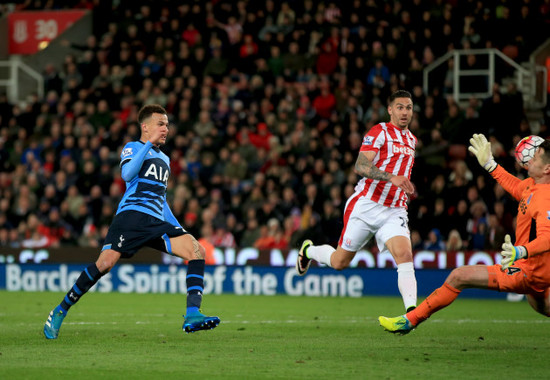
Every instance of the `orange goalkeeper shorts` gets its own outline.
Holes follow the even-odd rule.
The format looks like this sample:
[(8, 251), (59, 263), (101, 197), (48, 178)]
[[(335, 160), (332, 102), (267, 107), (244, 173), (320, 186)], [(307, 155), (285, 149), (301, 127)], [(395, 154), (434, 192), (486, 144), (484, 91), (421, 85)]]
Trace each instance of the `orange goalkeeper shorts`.
[(537, 294), (544, 293), (547, 289), (539, 289), (533, 286), (530, 280), (530, 272), (520, 264), (518, 266), (517, 264), (502, 271), (500, 263), (491, 266), (487, 266), (489, 281), (488, 285), (489, 289), (496, 290), (502, 292), (512, 292), (520, 294)]

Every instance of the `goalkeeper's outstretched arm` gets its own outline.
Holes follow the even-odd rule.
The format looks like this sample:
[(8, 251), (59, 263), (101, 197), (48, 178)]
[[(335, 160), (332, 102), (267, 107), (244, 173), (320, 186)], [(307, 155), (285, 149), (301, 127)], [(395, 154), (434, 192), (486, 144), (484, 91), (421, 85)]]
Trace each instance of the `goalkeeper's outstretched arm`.
[(470, 144), (471, 144), (468, 148), (469, 151), (475, 155), (480, 165), (485, 168), (489, 172), (494, 171), (497, 166), (497, 164), (494, 159), (491, 150), (491, 144), (486, 138), (483, 134), (474, 134), (470, 140)]

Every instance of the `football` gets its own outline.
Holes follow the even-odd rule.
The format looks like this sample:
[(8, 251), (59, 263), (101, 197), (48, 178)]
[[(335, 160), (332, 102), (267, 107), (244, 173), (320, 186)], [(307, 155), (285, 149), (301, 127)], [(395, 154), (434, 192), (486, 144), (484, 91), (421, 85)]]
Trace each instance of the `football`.
[(515, 149), (515, 157), (519, 165), (523, 167), (523, 168), (527, 168), (527, 164), (533, 157), (535, 153), (537, 148), (545, 140), (538, 136), (534, 135), (530, 135), (520, 140)]

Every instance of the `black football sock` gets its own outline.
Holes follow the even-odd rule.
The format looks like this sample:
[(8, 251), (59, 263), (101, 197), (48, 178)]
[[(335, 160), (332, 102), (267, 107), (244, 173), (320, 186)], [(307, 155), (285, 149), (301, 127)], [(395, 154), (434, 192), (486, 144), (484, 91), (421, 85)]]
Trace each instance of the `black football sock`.
[(83, 271), (79, 277), (76, 282), (66, 295), (60, 305), (65, 311), (68, 311), (70, 307), (74, 305), (103, 275), (98, 269), (95, 263), (89, 266)]
[(202, 295), (204, 288), (204, 276), (205, 260), (190, 260), (188, 263), (188, 269), (186, 278), (187, 292), (187, 314), (197, 312), (200, 308), (202, 301)]

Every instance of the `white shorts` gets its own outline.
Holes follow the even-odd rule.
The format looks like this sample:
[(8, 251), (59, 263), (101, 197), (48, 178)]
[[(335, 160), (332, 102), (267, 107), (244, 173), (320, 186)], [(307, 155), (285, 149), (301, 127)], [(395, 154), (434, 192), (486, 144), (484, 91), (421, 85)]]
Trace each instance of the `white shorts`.
[(391, 238), (397, 236), (402, 236), (407, 237), (410, 241), (410, 232), (408, 226), (408, 215), (406, 209), (401, 207), (394, 208), (381, 205), (365, 197), (355, 194), (348, 199), (346, 204), (344, 216), (344, 227), (340, 237), (339, 244), (343, 249), (353, 252), (358, 252), (374, 235), (380, 252), (387, 251), (386, 242)]

